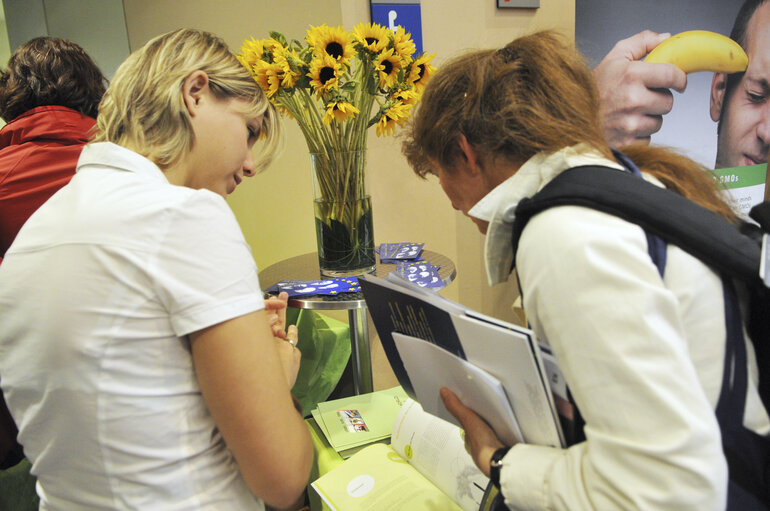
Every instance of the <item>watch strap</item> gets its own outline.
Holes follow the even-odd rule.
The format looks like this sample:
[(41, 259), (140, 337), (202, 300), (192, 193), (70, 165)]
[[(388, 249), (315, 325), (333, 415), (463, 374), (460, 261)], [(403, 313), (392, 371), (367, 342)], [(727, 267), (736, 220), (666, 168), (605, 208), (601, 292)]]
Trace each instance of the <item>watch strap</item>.
[(507, 453), (510, 449), (510, 447), (501, 447), (494, 452), (490, 460), (490, 480), (499, 490), (500, 486), (500, 472), (502, 465), (502, 460)]

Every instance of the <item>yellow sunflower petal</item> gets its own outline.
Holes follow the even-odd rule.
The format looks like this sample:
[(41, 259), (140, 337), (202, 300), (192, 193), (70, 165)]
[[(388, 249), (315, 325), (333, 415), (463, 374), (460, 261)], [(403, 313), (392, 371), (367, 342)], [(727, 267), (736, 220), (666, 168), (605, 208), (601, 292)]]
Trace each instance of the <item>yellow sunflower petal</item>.
[(400, 103), (396, 103), (383, 113), (377, 123), (376, 132), (377, 136), (389, 136), (394, 132), (397, 125), (401, 125), (408, 119), (409, 109), (407, 106)]
[(259, 61), (253, 66), (252, 71), (254, 78), (269, 98), (276, 94), (280, 88), (281, 81), (283, 77), (283, 72), (281, 66), (277, 64), (273, 64), (263, 61)]
[(393, 35), (393, 47), (396, 53), (401, 59), (403, 63), (409, 62), (416, 50), (415, 44), (411, 37), (411, 33), (406, 33), (405, 28), (398, 26), (396, 31)]
[(377, 24), (371, 23), (361, 23), (353, 30), (353, 36), (361, 46), (375, 53), (383, 51), (389, 45), (391, 31), (387, 28)]
[(361, 111), (349, 102), (341, 101), (333, 101), (327, 105), (325, 114), (323, 120), (324, 124), (329, 125), (333, 119), (340, 122), (350, 119)]
[(380, 89), (390, 88), (396, 83), (402, 63), (401, 59), (395, 54), (393, 49), (383, 51), (378, 57), (374, 68), (378, 71)]
[(338, 77), (341, 65), (331, 56), (325, 55), (320, 57), (316, 58), (311, 61), (309, 71), (306, 75), (311, 79), (310, 83), (313, 88), (319, 95), (338, 88)]
[(307, 33), (306, 40), (313, 51), (315, 56), (329, 55), (339, 62), (344, 65), (349, 65), (355, 53), (351, 35), (340, 26), (336, 27), (330, 27), (326, 25), (318, 27), (311, 26)]
[(275, 57), (275, 64), (281, 68), (282, 73), (281, 86), (285, 88), (293, 88), (302, 75), (301, 61), (294, 50), (286, 50)]
[(421, 92), (435, 71), (435, 68), (430, 63), (436, 54), (432, 54), (430, 55), (422, 55), (413, 62), (409, 74), (406, 79), (407, 84), (414, 86), (416, 91)]
[(250, 69), (256, 62), (262, 59), (263, 53), (263, 47), (262, 42), (252, 39), (243, 42), (241, 49), (241, 53), (237, 56), (243, 65)]

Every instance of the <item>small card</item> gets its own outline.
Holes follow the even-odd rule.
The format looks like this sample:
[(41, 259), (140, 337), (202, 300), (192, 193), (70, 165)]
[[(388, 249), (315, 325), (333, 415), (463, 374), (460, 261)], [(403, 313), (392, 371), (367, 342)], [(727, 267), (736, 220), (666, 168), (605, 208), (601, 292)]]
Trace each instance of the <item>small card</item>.
[(393, 263), (404, 260), (413, 260), (418, 258), (422, 252), (424, 243), (404, 242), (399, 243), (382, 243), (379, 248), (380, 259), (381, 263)]
[(428, 261), (422, 260), (417, 261), (403, 262), (397, 263), (396, 272), (409, 281), (421, 287), (439, 288), (445, 285), (439, 274), (439, 267), (432, 264)]
[(265, 290), (271, 294), (277, 294), (283, 291), (288, 293), (289, 297), (319, 295), (336, 295), (342, 293), (360, 292), (360, 286), (356, 277), (346, 277), (344, 278), (334, 278), (322, 280), (297, 280), (281, 281)]

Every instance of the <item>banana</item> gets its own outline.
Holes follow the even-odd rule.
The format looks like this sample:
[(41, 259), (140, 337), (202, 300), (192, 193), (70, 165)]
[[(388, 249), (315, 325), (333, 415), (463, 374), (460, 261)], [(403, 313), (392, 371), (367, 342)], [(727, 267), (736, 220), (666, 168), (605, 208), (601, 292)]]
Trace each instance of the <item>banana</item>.
[(713, 32), (702, 30), (692, 30), (673, 35), (662, 42), (647, 55), (645, 62), (668, 63), (674, 64), (686, 73), (705, 71), (732, 73), (745, 71), (748, 64), (748, 58), (745, 52), (738, 43), (723, 35)]

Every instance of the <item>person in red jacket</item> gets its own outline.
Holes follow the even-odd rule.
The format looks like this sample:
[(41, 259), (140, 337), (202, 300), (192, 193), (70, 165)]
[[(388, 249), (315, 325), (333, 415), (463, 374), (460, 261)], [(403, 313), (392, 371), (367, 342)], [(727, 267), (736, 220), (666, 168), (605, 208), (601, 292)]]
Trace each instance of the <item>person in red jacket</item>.
[[(106, 88), (106, 80), (97, 65), (81, 47), (71, 41), (54, 37), (37, 37), (19, 47), (10, 58), (6, 69), (0, 75), (0, 115), (7, 123), (0, 131), (0, 264), (6, 251), (29, 216), (61, 187), (68, 183), (74, 174), (77, 161), (95, 123), (99, 103)], [(15, 465), (24, 456), (16, 440), (16, 428), (0, 394), (0, 469)]]
[(106, 87), (106, 80), (97, 65), (81, 47), (71, 41), (54, 37), (38, 37), (24, 44), (11, 56), (6, 69), (0, 76), (0, 115), (7, 123), (0, 131), (0, 261), (28, 217), (53, 194), (71, 179), (80, 153), (94, 125), (99, 103)]

